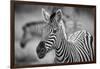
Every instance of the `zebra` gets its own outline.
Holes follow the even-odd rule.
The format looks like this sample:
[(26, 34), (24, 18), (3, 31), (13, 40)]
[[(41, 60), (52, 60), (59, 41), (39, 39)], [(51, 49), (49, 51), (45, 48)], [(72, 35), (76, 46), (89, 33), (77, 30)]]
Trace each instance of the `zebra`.
[[(26, 45), (31, 39), (32, 41), (33, 35), (37, 35), (41, 36), (41, 31), (43, 26), (47, 23), (44, 22), (46, 21), (41, 20), (37, 21), (27, 22), (22, 28), (23, 33), (22, 36), (20, 43), (21, 48), (25, 48)], [(52, 7), (51, 13), (53, 13), (57, 8), (58, 10), (58, 7), (54, 7), (53, 9)], [(67, 38), (66, 34), (65, 37)], [(64, 23), (66, 22), (64, 21), (63, 19)], [(65, 15), (64, 12), (63, 14)], [(62, 9), (61, 7), (60, 9)], [(67, 15), (66, 14), (66, 16), (67, 16)]]
[(31, 40), (32, 40), (33, 36), (36, 35), (40, 36), (41, 38), (41, 31), (42, 27), (46, 24), (45, 23), (44, 21), (31, 21), (33, 22), (29, 22), (25, 24), (22, 28), (23, 32), (22, 37), (20, 43), (21, 48), (25, 48), (26, 44)]
[(63, 23), (62, 20), (62, 11), (63, 10), (59, 9), (55, 12), (50, 15), (45, 9), (42, 9), (42, 15), (43, 13), (44, 22), (45, 20), (47, 24), (44, 26), (42, 34), (42, 38), (36, 49), (36, 52), (39, 59), (43, 59), (47, 53), (53, 49), (55, 50), (55, 54), (54, 63), (67, 63), (82, 62), (90, 62), (94, 60), (94, 48), (92, 44), (93, 40), (93, 36), (88, 32), (85, 30), (81, 30), (76, 32), (72, 34), (68, 37), (68, 41), (65, 37), (64, 34), (65, 31), (63, 29), (64, 25), (61, 23)]

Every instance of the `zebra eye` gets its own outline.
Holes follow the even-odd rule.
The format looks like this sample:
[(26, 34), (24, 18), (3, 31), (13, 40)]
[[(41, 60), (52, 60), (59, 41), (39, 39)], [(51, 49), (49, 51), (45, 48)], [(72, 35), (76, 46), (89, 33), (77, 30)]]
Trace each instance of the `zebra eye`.
[(56, 33), (57, 31), (56, 27), (53, 31), (53, 33)]
[(56, 30), (53, 30), (53, 33), (56, 33)]

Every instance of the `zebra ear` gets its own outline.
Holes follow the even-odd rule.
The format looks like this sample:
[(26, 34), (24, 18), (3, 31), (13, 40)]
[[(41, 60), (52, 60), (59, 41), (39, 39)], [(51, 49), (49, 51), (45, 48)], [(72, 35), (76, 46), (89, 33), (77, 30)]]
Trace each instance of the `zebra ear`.
[(49, 21), (50, 15), (43, 7), (42, 10), (42, 14), (44, 21), (48, 23)]
[(56, 12), (56, 21), (59, 23), (61, 21), (62, 17), (62, 13), (61, 9), (58, 9)]

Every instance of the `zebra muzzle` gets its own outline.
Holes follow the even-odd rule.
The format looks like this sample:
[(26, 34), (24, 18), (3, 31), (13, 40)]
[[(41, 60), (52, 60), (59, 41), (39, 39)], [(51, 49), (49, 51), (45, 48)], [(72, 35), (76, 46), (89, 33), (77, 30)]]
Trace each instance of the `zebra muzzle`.
[(21, 48), (24, 48), (26, 44), (27, 43), (21, 42), (20, 43)]
[(45, 43), (46, 42), (42, 41), (38, 44), (38, 46), (36, 50), (37, 55), (39, 59), (41, 59), (45, 57), (46, 53)]

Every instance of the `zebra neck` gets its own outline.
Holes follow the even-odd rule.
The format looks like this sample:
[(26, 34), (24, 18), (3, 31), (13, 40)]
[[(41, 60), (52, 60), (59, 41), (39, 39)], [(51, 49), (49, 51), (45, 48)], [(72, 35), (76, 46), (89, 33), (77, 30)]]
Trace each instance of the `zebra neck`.
[(65, 38), (66, 40), (67, 38), (65, 28), (65, 26), (63, 20), (61, 20), (60, 24), (62, 28), (63, 34)]
[[(73, 56), (77, 57), (75, 55), (77, 54), (73, 44), (67, 41), (66, 39), (61, 39), (61, 42), (59, 42), (59, 45), (57, 47), (55, 52), (56, 52), (55, 63), (64, 63), (64, 62), (72, 62), (73, 61)], [(74, 54), (71, 53), (73, 52)], [(72, 56), (72, 55), (74, 55)]]

